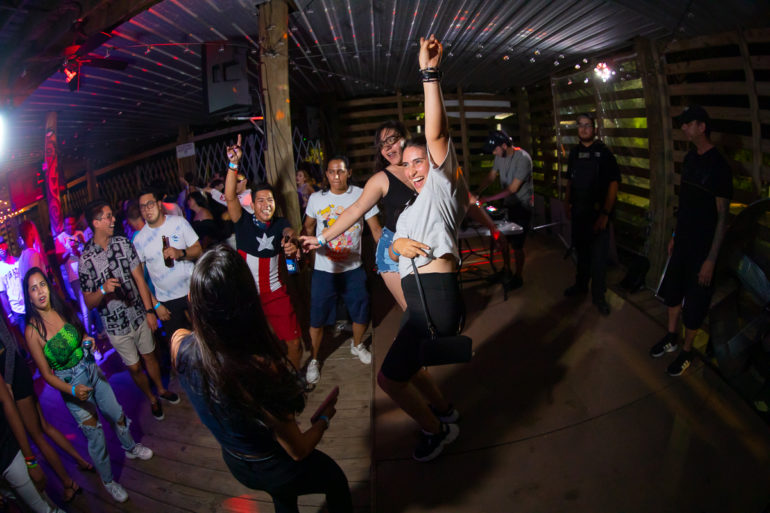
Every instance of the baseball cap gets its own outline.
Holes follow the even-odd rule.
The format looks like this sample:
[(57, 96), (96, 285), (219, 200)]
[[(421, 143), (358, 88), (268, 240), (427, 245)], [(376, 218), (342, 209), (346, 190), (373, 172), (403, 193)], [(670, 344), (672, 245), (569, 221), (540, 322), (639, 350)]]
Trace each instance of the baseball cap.
[(490, 133), (486, 142), (483, 148), (483, 153), (492, 153), (495, 148), (504, 144), (511, 146), (513, 145), (512, 139), (504, 132), (498, 130)]
[(684, 108), (686, 109), (679, 115), (675, 119), (678, 126), (696, 120), (700, 122), (704, 122), (708, 126), (710, 118), (704, 108), (699, 105), (692, 105)]

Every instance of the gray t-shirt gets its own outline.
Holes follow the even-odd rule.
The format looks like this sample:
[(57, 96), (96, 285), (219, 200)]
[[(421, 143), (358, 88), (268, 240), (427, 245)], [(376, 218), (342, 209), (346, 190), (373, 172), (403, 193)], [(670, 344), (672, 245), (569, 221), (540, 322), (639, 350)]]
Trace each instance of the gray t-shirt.
[[(458, 241), (457, 235), (458, 227), (465, 215), (469, 204), (468, 188), (463, 172), (458, 163), (453, 144), (450, 139), (447, 154), (440, 160), (441, 164), (435, 168), (429, 156), (430, 168), (425, 185), (412, 204), (407, 207), (398, 218), (394, 240), (405, 237), (428, 245), (431, 249), (428, 253), (428, 257), (417, 257), (415, 262), (418, 268), (426, 265), (434, 259), (450, 254), (459, 260)], [(399, 271), (401, 278), (413, 273), (410, 259), (401, 257), (399, 261)]]
[(507, 206), (523, 206), (527, 208), (533, 208), (533, 192), (532, 169), (532, 161), (530, 155), (519, 147), (511, 157), (495, 157), (493, 166), (499, 173), (502, 188), (506, 188), (517, 178), (523, 182), (517, 193), (505, 197), (504, 204)]

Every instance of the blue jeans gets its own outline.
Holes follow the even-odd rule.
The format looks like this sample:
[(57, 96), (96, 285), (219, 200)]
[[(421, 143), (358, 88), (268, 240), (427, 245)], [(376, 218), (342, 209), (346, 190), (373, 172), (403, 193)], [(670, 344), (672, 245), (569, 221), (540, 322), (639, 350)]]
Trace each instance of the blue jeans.
[[(88, 444), (88, 451), (96, 468), (104, 483), (112, 482), (113, 477), (103, 429), (98, 419), (97, 408), (110, 422), (124, 450), (129, 451), (136, 446), (129, 429), (130, 421), (124, 414), (121, 406), (117, 401), (112, 388), (91, 356), (86, 356), (80, 362), (70, 369), (54, 371), (55, 375), (70, 385), (83, 385), (93, 388), (88, 399), (84, 402), (79, 400), (69, 393), (61, 393), (67, 407), (86, 437)], [(96, 426), (90, 426), (83, 423), (91, 418), (98, 420)], [(117, 423), (123, 419), (123, 427)]]

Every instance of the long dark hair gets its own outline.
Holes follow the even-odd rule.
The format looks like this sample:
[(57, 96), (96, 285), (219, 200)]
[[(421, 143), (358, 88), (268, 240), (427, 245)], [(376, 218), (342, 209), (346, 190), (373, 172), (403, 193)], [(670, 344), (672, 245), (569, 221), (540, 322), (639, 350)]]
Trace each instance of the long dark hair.
[(215, 403), (239, 410), (243, 415), (252, 416), (264, 411), (281, 420), (302, 410), (305, 402), (304, 391), (285, 353), (283, 346), (270, 329), (262, 309), (253, 276), (243, 258), (233, 248), (221, 243), (204, 253), (195, 265), (190, 284), (190, 312), (196, 340), (201, 356), (199, 368), (203, 385), (202, 394), (209, 404)]
[(51, 306), (65, 321), (75, 327), (81, 340), (85, 334), (85, 330), (83, 324), (68, 303), (61, 298), (59, 294), (51, 285), (45, 273), (39, 267), (32, 267), (25, 275), (23, 279), (23, 287), (25, 310), (25, 317), (26, 323), (34, 326), (38, 331), (45, 342), (47, 339), (47, 330), (40, 314), (36, 306), (32, 304), (28, 289), (29, 281), (34, 274), (38, 273), (43, 276), (48, 287)]
[(374, 172), (380, 171), (388, 167), (390, 164), (382, 155), (380, 144), (380, 137), (383, 131), (388, 129), (392, 130), (405, 139), (409, 139), (410, 135), (404, 124), (402, 122), (395, 120), (387, 120), (378, 126), (374, 135), (375, 159), (375, 167)]

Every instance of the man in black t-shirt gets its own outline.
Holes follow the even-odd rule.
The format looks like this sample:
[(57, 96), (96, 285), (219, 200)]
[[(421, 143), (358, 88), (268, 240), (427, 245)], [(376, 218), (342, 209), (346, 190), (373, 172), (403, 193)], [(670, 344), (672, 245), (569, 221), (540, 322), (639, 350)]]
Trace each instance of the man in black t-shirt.
[(572, 220), (572, 244), (577, 254), (577, 266), (576, 283), (564, 291), (565, 296), (570, 297), (587, 293), (590, 279), (593, 303), (602, 315), (609, 315), (610, 309), (605, 299), (606, 285), (606, 266), (609, 250), (610, 235), (609, 225), (614, 206), (621, 177), (615, 157), (603, 142), (595, 138), (595, 121), (589, 113), (578, 114), (576, 119), (580, 143), (569, 153), (565, 199), (567, 216)]
[(713, 291), (715, 263), (727, 228), (729, 201), (732, 195), (732, 177), (730, 168), (726, 160), (710, 141), (710, 118), (701, 106), (690, 106), (676, 120), (684, 134), (695, 145), (684, 158), (682, 170), (676, 228), (668, 247), (669, 261), (659, 292), (668, 307), (668, 333), (650, 349), (650, 355), (655, 358), (678, 349), (678, 320), (681, 312), (685, 332), (682, 350), (666, 371), (673, 376), (681, 375), (689, 366), (692, 360), (692, 347), (695, 336), (708, 312)]

